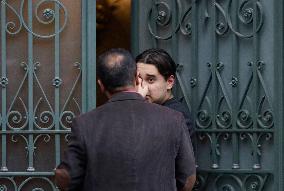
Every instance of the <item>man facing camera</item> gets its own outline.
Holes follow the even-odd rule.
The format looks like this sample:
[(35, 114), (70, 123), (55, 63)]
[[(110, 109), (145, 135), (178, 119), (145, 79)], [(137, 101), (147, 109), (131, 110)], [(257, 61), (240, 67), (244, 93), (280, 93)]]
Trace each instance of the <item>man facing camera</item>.
[(190, 113), (187, 107), (186, 107), (173, 96), (172, 89), (174, 85), (176, 76), (176, 64), (168, 53), (162, 49), (154, 48), (146, 50), (140, 54), (136, 57), (136, 61), (139, 73), (143, 81), (141, 87), (139, 87), (138, 92), (144, 97), (145, 97), (148, 102), (159, 104), (180, 112), (183, 114), (186, 120), (187, 128), (190, 134), (193, 138), (194, 131), (191, 119)]
[(56, 183), (62, 190), (77, 191), (155, 191), (191, 191), (195, 180), (195, 163), (192, 148), (186, 127), (185, 120), (181, 113), (172, 110), (158, 105), (145, 102), (145, 100), (140, 94), (136, 93), (139, 82), (135, 60), (132, 57), (128, 51), (121, 49), (113, 49), (104, 53), (98, 58), (97, 67), (98, 82), (101, 89), (109, 99), (107, 103), (97, 108), (74, 119), (72, 127), (71, 139), (62, 161), (55, 173)]

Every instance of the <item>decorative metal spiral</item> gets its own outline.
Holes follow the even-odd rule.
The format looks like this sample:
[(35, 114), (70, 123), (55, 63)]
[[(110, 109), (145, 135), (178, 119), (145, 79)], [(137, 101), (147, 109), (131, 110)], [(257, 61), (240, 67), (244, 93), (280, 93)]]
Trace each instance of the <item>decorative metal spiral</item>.
[(267, 110), (265, 111), (260, 115), (259, 115), (257, 120), (259, 127), (265, 129), (269, 129), (273, 127), (274, 125), (273, 114), (271, 110)]
[(252, 127), (253, 123), (253, 121), (248, 110), (240, 110), (237, 116), (237, 124), (239, 128), (243, 129), (247, 129), (251, 127)]
[(164, 36), (160, 36), (153, 31), (153, 28), (151, 23), (152, 19), (152, 15), (155, 9), (156, 12), (157, 10), (157, 15), (153, 18), (155, 18), (155, 24), (156, 24), (161, 27), (165, 27), (166, 26), (170, 23), (172, 19), (172, 15), (170, 7), (166, 2), (156, 2), (149, 11), (148, 16), (148, 27), (149, 31), (154, 38), (162, 40), (166, 40), (170, 39), (173, 35), (175, 33), (179, 30), (180, 26), (179, 20), (180, 22), (181, 18), (180, 14), (181, 6), (180, 0), (177, 0), (178, 10), (179, 15), (177, 20), (178, 20), (177, 24), (176, 25), (172, 31), (168, 34)]
[(0, 177), (0, 183), (1, 181), (0, 187), (0, 191), (17, 191), (17, 185), (14, 179), (10, 177)]
[(22, 21), (20, 16), (17, 12), (11, 5), (6, 2), (6, 0), (1, 0), (1, 3), (5, 4), (9, 10), (11, 10), (15, 16), (16, 16), (19, 23), (19, 24), (18, 28), (16, 24), (14, 21), (8, 21), (6, 24), (6, 32), (11, 35), (15, 35), (15, 34), (19, 33), (22, 28)]
[[(21, 183), (18, 188), (18, 191), (23, 191), (27, 189), (25, 188), (27, 185), (30, 186), (32, 182), (42, 182), (48, 185), (50, 187), (46, 190), (56, 190), (55, 186), (54, 185), (51, 180), (45, 177), (30, 177), (28, 178)], [(33, 188), (32, 191), (44, 191), (44, 189), (40, 187), (35, 187), (37, 188)], [(39, 184), (33, 184), (32, 186), (34, 187)]]
[(34, 140), (34, 145), (36, 145), (39, 139), (39, 138), (43, 137), (43, 141), (46, 143), (47, 143), (51, 140), (51, 136), (47, 134), (41, 134), (37, 136), (36, 136)]
[(8, 191), (8, 188), (4, 185), (0, 185), (0, 191)]
[(190, 6), (183, 16), (180, 23), (180, 29), (182, 34), (185, 35), (186, 35), (190, 36), (192, 32), (192, 26), (191, 22), (186, 19), (189, 17), (190, 17), (192, 10), (192, 6)]
[(216, 122), (219, 128), (226, 129), (230, 128), (232, 124), (231, 121), (232, 123), (231, 113), (228, 111), (224, 111), (220, 114), (222, 115), (218, 114), (216, 117)]
[(25, 0), (21, 0), (20, 10), (20, 14), (10, 5), (5, 1), (7, 0), (1, 0), (1, 3), (5, 4), (8, 8), (8, 9), (12, 11), (16, 17), (17, 22), (18, 21), (19, 25), (17, 26), (15, 21), (8, 21), (6, 24), (6, 32), (11, 35), (14, 35), (19, 33), (23, 27), (29, 32), (33, 34), (35, 36), (41, 38), (51, 38), (57, 35), (63, 31), (66, 26), (68, 18), (68, 13), (66, 8), (60, 1), (56, 0), (42, 0), (35, 5), (35, 16), (38, 22), (46, 25), (52, 23), (55, 19), (55, 17), (54, 10), (50, 9), (45, 9), (42, 14), (45, 16), (46, 20), (43, 20), (39, 15), (39, 11), (40, 7), (47, 3), (55, 3), (59, 8), (63, 10), (64, 17), (64, 21), (62, 25), (59, 29), (60, 30), (56, 31), (52, 34), (46, 35), (42, 35), (35, 32), (29, 27), (24, 18), (24, 9)]
[(257, 191), (262, 190), (262, 188), (265, 182), (266, 178), (267, 175), (265, 175), (264, 179), (262, 176), (254, 174), (250, 175), (249, 175), (244, 178), (244, 190), (247, 191)]
[[(254, 31), (249, 34), (244, 34), (240, 32), (235, 29), (232, 23), (231, 18), (228, 11), (227, 15), (228, 25), (232, 32), (238, 36), (238, 37), (245, 38), (251, 38), (256, 33), (260, 30), (263, 24), (263, 15), (264, 15), (261, 3), (258, 1), (256, 2), (256, 6), (257, 10), (254, 10), (254, 1), (252, 0), (244, 0), (240, 5), (238, 11), (238, 18), (243, 24), (247, 25), (252, 23), (253, 22), (257, 22), (257, 26), (255, 31)], [(228, 8), (229, 11), (229, 9), (233, 0), (230, 0)], [(254, 21), (254, 14), (257, 14), (255, 18), (258, 20), (256, 21)]]
[(226, 13), (222, 7), (216, 2), (215, 1), (215, 5), (217, 9), (221, 14), (223, 18), (220, 22), (219, 20), (218, 23), (216, 25), (216, 30), (215, 30), (218, 35), (223, 35), (228, 32), (229, 26), (227, 21), (226, 20)]
[(72, 121), (75, 117), (75, 114), (71, 111), (65, 111), (63, 112), (62, 113), (60, 119), (60, 123), (63, 128), (66, 129), (70, 129), (70, 124), (71, 126)]
[(268, 100), (266, 96), (263, 96), (260, 101), (258, 108), (258, 115), (257, 122), (259, 127), (263, 129), (269, 129), (273, 127), (274, 126), (274, 122), (272, 110), (268, 109), (266, 109), (262, 112), (264, 106), (265, 100)]
[[(36, 116), (34, 117), (35, 121), (34, 119), (34, 124), (36, 127), (37, 128), (42, 130), (43, 129), (51, 129), (54, 125), (54, 114), (52, 112), (48, 111), (44, 111), (40, 113), (39, 117)], [(45, 126), (43, 126), (39, 125), (41, 124)], [(36, 111), (35, 114), (36, 115), (37, 115)]]
[(223, 191), (238, 191), (242, 189), (242, 180), (238, 177), (234, 175), (230, 175), (224, 174), (225, 175), (220, 175), (215, 179), (213, 184), (214, 190)]
[(8, 111), (7, 120), (8, 118), (7, 123), (8, 127), (13, 130), (19, 130), (23, 129), (27, 126), (28, 122), (27, 116), (27, 112), (26, 110), (24, 117), (23, 114), (21, 112), (17, 111), (10, 111), (9, 113)]
[(198, 112), (197, 115), (196, 123), (198, 128), (205, 129), (209, 128), (211, 126), (212, 122), (211, 116), (209, 115), (207, 110), (202, 110)]

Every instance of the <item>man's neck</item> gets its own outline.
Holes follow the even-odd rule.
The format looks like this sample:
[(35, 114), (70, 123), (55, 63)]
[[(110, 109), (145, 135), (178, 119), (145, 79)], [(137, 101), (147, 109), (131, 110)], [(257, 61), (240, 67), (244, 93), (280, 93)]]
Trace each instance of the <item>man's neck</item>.
[(174, 97), (172, 93), (173, 92), (168, 92), (168, 94), (166, 95), (164, 100), (163, 103), (160, 104), (163, 104), (167, 101), (173, 98)]
[(135, 93), (137, 92), (135, 88), (136, 87), (130, 86), (125, 87), (118, 88), (114, 91), (112, 92), (106, 92), (106, 97), (107, 95), (108, 99), (114, 95), (115, 94), (122, 92), (134, 92), (132, 93), (136, 92)]

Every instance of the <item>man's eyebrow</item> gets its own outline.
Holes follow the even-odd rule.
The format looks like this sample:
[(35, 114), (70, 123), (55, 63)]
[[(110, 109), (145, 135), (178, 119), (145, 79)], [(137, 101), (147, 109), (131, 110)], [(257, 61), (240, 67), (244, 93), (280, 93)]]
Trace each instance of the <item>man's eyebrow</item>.
[(151, 77), (155, 78), (157, 76), (150, 74), (146, 74), (147, 77)]

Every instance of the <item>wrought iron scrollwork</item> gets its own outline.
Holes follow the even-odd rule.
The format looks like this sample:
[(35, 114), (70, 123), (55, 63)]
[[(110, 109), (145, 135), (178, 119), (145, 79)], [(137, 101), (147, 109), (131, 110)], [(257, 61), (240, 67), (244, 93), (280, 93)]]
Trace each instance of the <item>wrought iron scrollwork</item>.
[(8, 118), (7, 123), (8, 127), (13, 130), (19, 130), (23, 129), (27, 126), (28, 122), (28, 115), (27, 108), (21, 97), (18, 97), (19, 102), (20, 100), (20, 105), (21, 105), (23, 109), (23, 113), (22, 111), (12, 110), (11, 109), (14, 104), (16, 100), (17, 99), (14, 99), (9, 110), (8, 109), (7, 120)]
[(227, 110), (223, 111), (220, 110), (222, 109), (220, 109), (223, 102), (225, 98), (224, 99), (224, 95), (220, 100), (218, 105), (220, 106), (218, 108), (219, 114), (217, 114), (216, 118), (216, 122), (219, 128), (223, 129), (227, 129), (231, 127), (232, 125), (232, 121), (231, 112)]
[[(215, 2), (215, 5), (218, 11), (222, 14), (223, 18), (223, 21), (219, 21), (216, 26), (216, 33), (219, 35), (223, 35), (229, 31), (228, 29), (229, 29), (237, 36), (241, 38), (249, 38), (253, 37), (255, 33), (259, 32), (263, 24), (263, 17), (264, 13), (263, 12), (261, 3), (259, 1), (255, 2), (251, 0), (246, 0), (242, 2), (239, 6), (237, 14), (237, 17), (242, 24), (247, 25), (247, 26), (252, 25), (253, 22), (257, 22), (257, 26), (255, 31), (252, 32), (247, 34), (243, 33), (242, 32), (235, 29), (237, 27), (233, 25), (231, 18), (230, 11), (231, 5), (233, 0), (230, 0), (227, 8), (222, 7), (219, 3)], [(253, 21), (255, 17), (256, 21)], [(258, 10), (255, 10), (255, 6), (256, 8)]]
[(81, 113), (81, 111), (80, 106), (78, 102), (74, 97), (72, 98), (73, 95), (76, 87), (78, 85), (80, 78), (81, 80), (82, 75), (81, 64), (77, 62), (73, 66), (79, 70), (79, 73), (69, 94), (67, 99), (66, 100), (62, 109), (62, 111), (60, 117), (60, 124), (62, 128), (67, 130), (70, 129), (70, 126), (75, 115), (74, 111), (67, 110), (67, 106), (72, 103), (71, 102), (71, 101), (74, 103), (79, 113)]
[(13, 179), (15, 178), (7, 177), (0, 177), (0, 191), (17, 191), (17, 185), (15, 180)]
[(249, 140), (251, 143), (253, 166), (252, 168), (256, 169), (260, 169), (261, 167), (261, 158), (262, 154), (261, 149), (264, 139), (267, 142), (271, 140), (272, 140), (273, 136), (272, 133), (258, 133), (260, 134), (252, 133), (242, 133), (240, 134), (240, 138), (243, 142), (245, 140)]
[(192, 10), (192, 6), (191, 5), (182, 17), (180, 23), (180, 30), (183, 35), (188, 35), (189, 37), (192, 33), (192, 24), (189, 20)]
[(258, 117), (257, 122), (259, 127), (263, 129), (269, 129), (273, 127), (274, 123), (272, 110), (270, 109), (268, 109), (264, 111), (261, 113), (262, 108), (265, 100), (266, 98), (267, 97), (263, 96), (259, 105), (258, 113)]
[[(16, 94), (12, 101), (7, 113), (7, 126), (12, 130), (19, 130), (23, 129), (27, 126), (28, 122), (28, 115), (27, 108), (24, 102), (20, 96), (20, 92), (21, 92), (25, 81), (26, 81), (28, 75), (28, 71), (27, 69), (28, 67), (26, 63), (22, 61), (21, 66), (25, 72), (25, 74), (16, 93)], [(13, 109), (16, 104), (16, 101), (18, 100), (20, 107), (19, 106), (20, 110), (15, 110)]]
[(214, 189), (222, 191), (236, 191), (241, 190), (243, 184), (241, 180), (238, 176), (234, 175), (227, 175), (220, 174), (222, 175), (217, 176), (215, 180), (214, 181)]
[(40, 134), (36, 136), (33, 143), (34, 147), (34, 152), (35, 152), (37, 148), (36, 145), (40, 138), (42, 138), (45, 143), (46, 143), (50, 142), (51, 138), (51, 136), (47, 134)]
[(209, 128), (210, 127), (212, 123), (212, 119), (210, 114), (205, 110), (201, 110), (197, 113), (197, 117), (196, 121), (198, 128), (205, 129)]
[[(57, 190), (53, 182), (49, 178), (45, 177), (30, 177), (25, 179), (18, 184), (17, 183), (15, 179), (15, 177), (0, 177), (0, 191), (23, 191), (28, 189), (26, 188), (32, 186), (31, 191), (38, 191), (53, 190)], [(38, 187), (39, 184), (37, 183), (40, 183), (40, 185), (43, 185), (48, 186), (44, 188), (40, 187)], [(36, 181), (36, 185), (35, 183)]]
[[(17, 12), (15, 8), (10, 5), (6, 0), (1, 0), (1, 4), (5, 4), (8, 9), (12, 11), (16, 18), (16, 21), (8, 21), (6, 24), (6, 32), (11, 35), (15, 35), (17, 34), (24, 28), (30, 33), (39, 38), (51, 38), (57, 35), (63, 31), (66, 26), (68, 18), (68, 12), (66, 6), (58, 0), (42, 0), (35, 5), (35, 16), (37, 21), (41, 24), (48, 25), (46, 24), (51, 24), (55, 19), (55, 17), (54, 10), (50, 8), (47, 8), (43, 10), (42, 14), (39, 14), (40, 10), (40, 6), (41, 7), (45, 4), (49, 3), (53, 3), (61, 9), (63, 10), (64, 20), (62, 26), (60, 26), (59, 30), (54, 32), (53, 34), (40, 34), (36, 32), (31, 28), (29, 26), (25, 20), (24, 14), (25, 4), (26, 0), (21, 0), (20, 9), (20, 13)], [(38, 16), (41, 15), (43, 16)], [(18, 27), (17, 25), (18, 22)]]
[[(177, 18), (173, 17), (172, 13), (171, 8), (167, 2), (160, 1), (158, 2), (154, 2), (148, 13), (148, 29), (152, 36), (157, 39), (162, 40), (167, 40), (171, 38), (176, 33), (180, 30), (182, 35), (191, 35), (192, 31), (192, 25), (189, 20), (192, 10), (192, 4), (197, 2), (195, 1), (191, 2), (189, 6), (186, 11), (182, 14), (182, 9), (181, 2), (178, 0), (176, 2), (178, 8), (177, 10)], [(251, 32), (247, 34), (237, 30), (232, 21), (230, 13), (231, 6), (233, 0), (229, 0), (227, 7), (222, 6), (220, 3), (216, 2), (209, 4), (206, 0), (205, 17), (206, 22), (210, 17), (208, 10), (210, 4), (219, 12), (221, 16), (217, 19), (215, 32), (220, 36), (225, 35), (228, 31), (232, 31), (235, 35), (241, 38), (250, 38), (254, 36), (262, 28), (264, 15), (262, 6), (260, 1), (245, 0), (239, 5), (237, 15), (236, 15), (240, 23), (246, 26), (252, 26), (253, 22), (257, 22), (256, 25), (256, 29)], [(159, 35), (152, 29), (154, 28), (153, 24), (156, 24), (156, 27), (167, 27), (171, 22), (172, 24), (175, 18), (178, 21), (176, 25), (172, 27), (172, 31), (165, 35)], [(154, 11), (156, 14), (154, 15)], [(152, 21), (155, 20), (155, 22)]]
[(268, 176), (269, 175), (262, 176), (255, 174), (251, 174), (253, 175), (248, 175), (244, 178), (243, 182), (243, 186), (245, 191), (259, 191), (263, 190), (263, 187), (265, 183)]
[(46, 190), (40, 187), (35, 187), (38, 185), (36, 184), (31, 184), (31, 182), (41, 182), (49, 186), (49, 189), (53, 190), (57, 190), (56, 189), (53, 182), (49, 179), (45, 177), (30, 177), (26, 179), (19, 185), (18, 190), (18, 191), (22, 191), (25, 190), (25, 186), (30, 185), (37, 188), (33, 188), (32, 191), (42, 191)]
[(237, 118), (237, 124), (239, 128), (243, 129), (247, 129), (251, 127), (252, 127), (253, 123), (253, 122), (250, 112), (248, 110), (242, 109), (244, 110), (240, 110), (238, 113)]
[(219, 160), (221, 155), (220, 150), (220, 144), (218, 142), (221, 135), (220, 133), (213, 133), (212, 134), (208, 133), (199, 133), (198, 136), (199, 140), (203, 141), (207, 139), (210, 143), (210, 149), (211, 167), (213, 169), (218, 169), (219, 167)]
[[(208, 96), (207, 95), (209, 90), (210, 84), (212, 80), (212, 72), (211, 72), (208, 80), (204, 91), (202, 95), (200, 103), (198, 107), (198, 109), (196, 121), (197, 128), (204, 129), (205, 129), (209, 128), (212, 124), (212, 116), (211, 118), (212, 112), (212, 105), (210, 100)], [(208, 62), (208, 67), (211, 68), (211, 64), (209, 63)]]
[[(34, 71), (34, 76), (37, 84), (41, 92), (43, 97), (40, 97), (39, 100), (38, 100), (34, 110), (34, 125), (39, 129), (50, 129), (54, 127), (54, 112), (47, 97), (39, 80), (36, 73)], [(41, 111), (39, 109), (39, 105), (41, 104), (44, 103), (47, 105), (48, 109), (49, 110)], [(40, 65), (40, 63), (36, 63), (34, 67), (35, 67), (35, 71)]]
[[(248, 94), (252, 84), (253, 78), (258, 78), (256, 79), (260, 82), (260, 86), (263, 90), (263, 94), (259, 99), (258, 107), (256, 113), (257, 111), (257, 118), (256, 120), (257, 124), (257, 128), (264, 129), (269, 129), (273, 128), (274, 124), (274, 120), (272, 108), (272, 104), (270, 98), (269, 91), (268, 91), (261, 73), (264, 69), (264, 65), (266, 65), (261, 61), (260, 61), (256, 64), (256, 66), (254, 62), (249, 62), (249, 67), (257, 67), (256, 74), (253, 70), (252, 72), (245, 90), (244, 94), (243, 94), (239, 108), (239, 111), (237, 117), (237, 124), (239, 128), (244, 129), (252, 128), (253, 126), (253, 119), (251, 114), (252, 112), (252, 101)], [(246, 104), (246, 108), (244, 107)]]
[(228, 32), (229, 26), (227, 21), (227, 17), (226, 17), (227, 15), (225, 11), (222, 7), (221, 5), (216, 2), (215, 1), (215, 6), (217, 9), (221, 14), (223, 19), (218, 21), (216, 25), (216, 30), (215, 30), (218, 35), (223, 35)]
[(239, 175), (229, 174), (222, 174), (218, 176), (217, 176), (214, 181), (214, 187), (216, 190), (235, 191), (241, 190), (248, 191), (259, 191), (263, 190), (263, 187), (266, 181), (268, 176), (267, 174), (262, 175), (254, 174), (249, 174), (244, 176), (246, 177), (237, 176)]
[[(174, 28), (169, 34), (162, 36), (159, 35), (155, 33), (155, 32), (153, 29), (152, 23), (151, 23), (153, 12), (157, 12), (157, 15), (154, 16), (155, 22), (157, 26), (163, 27), (167, 26), (172, 20), (172, 16), (171, 9), (168, 3), (164, 2), (155, 2), (149, 11), (148, 16), (148, 28), (153, 37), (157, 39), (166, 40), (171, 39), (174, 34), (175, 33), (179, 30), (180, 24), (178, 21), (176, 25)], [(179, 13), (181, 9), (181, 5), (180, 0), (177, 0), (177, 2)], [(179, 15), (178, 20), (179, 21), (181, 16)]]

